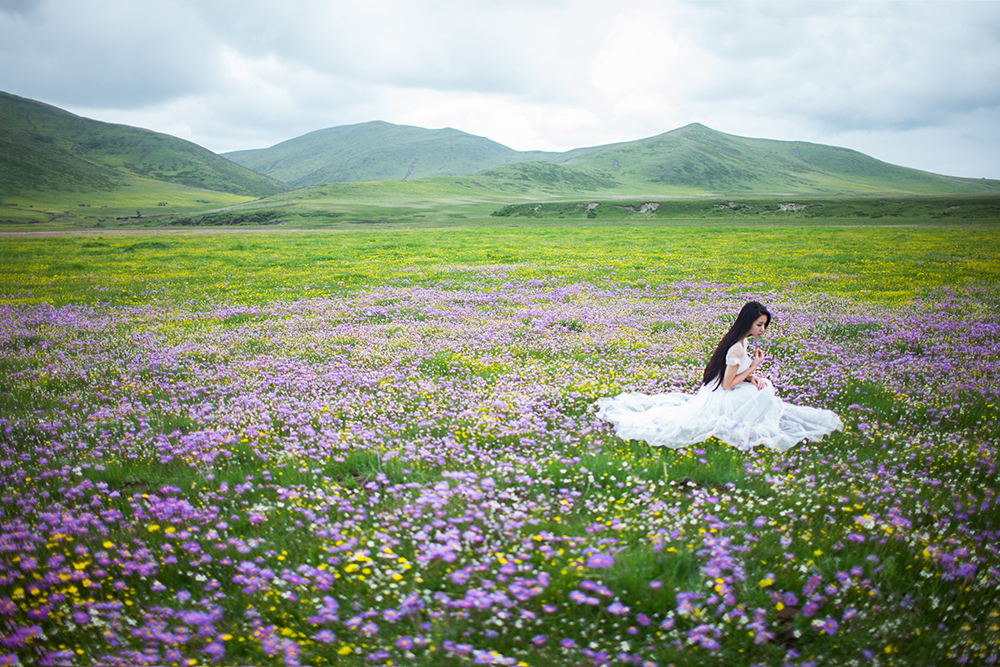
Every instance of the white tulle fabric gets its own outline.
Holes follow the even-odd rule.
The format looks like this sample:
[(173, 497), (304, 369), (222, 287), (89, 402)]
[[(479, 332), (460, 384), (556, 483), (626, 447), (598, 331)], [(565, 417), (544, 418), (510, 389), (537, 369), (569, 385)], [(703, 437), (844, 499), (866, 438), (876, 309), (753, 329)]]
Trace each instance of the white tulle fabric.
[[(613, 423), (619, 438), (646, 441), (649, 445), (679, 448), (700, 443), (712, 436), (738, 449), (746, 450), (760, 445), (783, 452), (803, 441), (817, 441), (832, 432), (844, 428), (841, 419), (832, 411), (785, 403), (776, 393), (770, 382), (765, 380), (766, 386), (759, 390), (750, 382), (744, 382), (729, 390), (725, 390), (714, 382), (703, 386), (693, 395), (676, 392), (653, 395), (638, 393), (624, 393), (612, 398), (598, 398), (598, 417)], [(750, 366), (750, 358), (745, 340), (729, 349), (726, 360), (727, 365), (737, 365), (738, 374)]]

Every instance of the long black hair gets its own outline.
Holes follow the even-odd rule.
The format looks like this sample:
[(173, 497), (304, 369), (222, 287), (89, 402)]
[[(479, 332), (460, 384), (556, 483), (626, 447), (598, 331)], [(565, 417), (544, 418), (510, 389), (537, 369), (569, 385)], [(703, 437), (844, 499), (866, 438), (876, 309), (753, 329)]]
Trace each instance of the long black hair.
[(765, 328), (770, 324), (771, 314), (764, 305), (755, 301), (750, 301), (743, 306), (734, 323), (717, 346), (705, 369), (702, 383), (706, 385), (716, 379), (721, 385), (726, 366), (725, 360), (728, 350), (735, 344), (747, 336), (754, 322), (763, 315), (767, 317)]

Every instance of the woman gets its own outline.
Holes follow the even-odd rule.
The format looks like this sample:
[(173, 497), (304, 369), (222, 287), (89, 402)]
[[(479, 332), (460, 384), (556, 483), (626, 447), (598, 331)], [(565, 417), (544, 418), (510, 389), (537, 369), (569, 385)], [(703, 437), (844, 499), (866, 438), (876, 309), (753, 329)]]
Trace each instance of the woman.
[(742, 308), (735, 322), (720, 342), (705, 368), (702, 386), (694, 396), (677, 392), (655, 395), (628, 393), (598, 400), (598, 417), (614, 423), (616, 434), (623, 439), (643, 440), (651, 445), (678, 448), (702, 442), (712, 436), (742, 450), (762, 445), (784, 452), (803, 440), (818, 440), (835, 430), (844, 428), (841, 419), (831, 411), (787, 404), (778, 397), (771, 382), (754, 374), (765, 357), (762, 350), (751, 353), (748, 346), (749, 337), (760, 338), (772, 319), (766, 307), (752, 300)]

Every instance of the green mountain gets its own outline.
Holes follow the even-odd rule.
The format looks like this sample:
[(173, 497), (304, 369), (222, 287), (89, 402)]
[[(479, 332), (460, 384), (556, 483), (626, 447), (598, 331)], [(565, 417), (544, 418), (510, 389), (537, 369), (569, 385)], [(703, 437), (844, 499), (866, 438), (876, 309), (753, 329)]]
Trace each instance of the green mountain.
[(230, 152), (222, 155), (240, 165), (298, 187), (345, 182), (361, 182), (385, 180), (407, 180), (443, 176), (464, 176), (506, 164), (534, 161), (560, 161), (566, 159), (565, 154), (536, 151), (520, 152), (485, 138), (449, 128), (433, 130), (378, 121), (373, 121), (354, 125), (341, 126), (315, 131), (268, 148)]
[(725, 134), (695, 123), (654, 137), (595, 148), (570, 157), (563, 163), (578, 170), (610, 175), (617, 183), (655, 191), (665, 188), (682, 188), (717, 194), (836, 194), (840, 195), (890, 193), (935, 194), (1000, 194), (1000, 181), (944, 176), (886, 163), (854, 150), (812, 143), (749, 138)]
[[(128, 126), (106, 123), (77, 116), (56, 107), (0, 91), (0, 197), (30, 197), (35, 194), (50, 196), (56, 193), (79, 193), (110, 192), (137, 185), (144, 191), (150, 191), (150, 181), (236, 195), (257, 197), (268, 196), (288, 190), (289, 186), (240, 166), (193, 143), (168, 135)], [(177, 192), (172, 186), (164, 191)]]
[[(568, 182), (572, 191), (585, 181), (598, 190), (618, 189), (652, 194), (835, 195), (894, 193), (923, 194), (1000, 194), (1000, 181), (948, 177), (889, 164), (853, 150), (811, 143), (748, 138), (725, 134), (696, 123), (650, 138), (563, 152), (519, 152), (487, 139), (452, 129), (431, 130), (377, 121), (316, 131), (267, 148), (223, 154), (241, 165), (301, 188), (321, 184), (472, 176), (481, 184), (492, 183), (494, 191), (527, 191), (533, 188), (527, 181), (540, 177), (540, 190), (552, 192), (555, 182)], [(520, 169), (524, 163), (563, 165), (573, 171), (560, 177), (552, 168)]]

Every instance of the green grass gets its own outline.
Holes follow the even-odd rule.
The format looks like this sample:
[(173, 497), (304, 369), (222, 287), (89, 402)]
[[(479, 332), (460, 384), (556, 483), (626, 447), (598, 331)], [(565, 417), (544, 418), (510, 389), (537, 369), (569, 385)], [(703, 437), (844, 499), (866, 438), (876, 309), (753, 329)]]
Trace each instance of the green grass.
[[(125, 186), (113, 189), (78, 192), (67, 191), (40, 193), (28, 191), (17, 195), (8, 195), (0, 208), (0, 233), (96, 230), (124, 230), (154, 228), (167, 220), (240, 204), (253, 199), (249, 197), (189, 187), (142, 178), (131, 178)], [(121, 216), (128, 220), (118, 220)]]
[[(556, 196), (538, 189), (521, 192), (466, 193), (455, 182), (441, 181), (352, 183), (318, 186), (261, 200), (243, 201), (228, 195), (176, 189), (171, 196), (156, 185), (154, 191), (132, 190), (125, 199), (115, 195), (81, 206), (77, 196), (64, 196), (49, 209), (40, 209), (28, 200), (12, 199), (2, 213), (10, 219), (0, 223), (0, 231), (51, 231), (88, 229), (178, 229), (190, 227), (212, 227), (264, 229), (275, 226), (285, 230), (385, 231), (472, 228), (604, 228), (611, 225), (640, 229), (668, 226), (827, 226), (835, 224), (869, 227), (927, 225), (991, 225), (1000, 220), (1000, 198), (985, 196), (930, 196), (842, 198), (722, 199), (714, 197), (667, 198), (606, 192), (584, 199), (574, 192)], [(152, 203), (159, 196), (168, 197), (166, 208)], [(125, 223), (114, 220), (119, 214), (131, 217)], [(788, 207), (790, 203), (801, 205), (796, 211)], [(135, 220), (137, 207), (144, 218)], [(210, 196), (209, 205), (198, 202)]]
[[(683, 225), (525, 228), (473, 228), (461, 230), (365, 230), (354, 233), (303, 231), (295, 234), (207, 235), (175, 231), (142, 237), (116, 234), (7, 238), (0, 241), (0, 275), (6, 300), (53, 301), (118, 299), (140, 303), (154, 294), (199, 295), (253, 304), (280, 294), (295, 296), (328, 294), (388, 280), (404, 280), (431, 285), (443, 280), (462, 282), (480, 280), (475, 264), (510, 264), (512, 276), (535, 272), (534, 266), (546, 266), (545, 273), (561, 279), (594, 280), (610, 277), (633, 286), (654, 286), (694, 275), (725, 283), (772, 286), (795, 283), (800, 289), (896, 302), (940, 285), (957, 286), (997, 274), (1000, 227), (990, 224), (967, 227), (912, 221), (910, 225), (866, 227), (754, 223), (730, 228), (723, 236), (715, 222)], [(854, 339), (869, 335), (871, 324), (832, 323), (831, 337)], [(586, 332), (584, 323), (567, 320), (564, 328)], [(659, 333), (670, 332), (670, 323), (651, 323)], [(735, 247), (747, 261), (730, 261)], [(106, 269), (112, 261), (119, 269), (109, 274)], [(292, 284), (309, 284), (308, 292)]]

